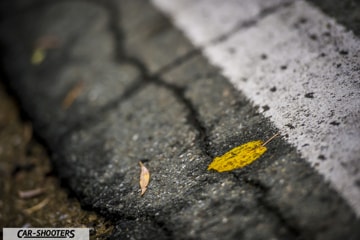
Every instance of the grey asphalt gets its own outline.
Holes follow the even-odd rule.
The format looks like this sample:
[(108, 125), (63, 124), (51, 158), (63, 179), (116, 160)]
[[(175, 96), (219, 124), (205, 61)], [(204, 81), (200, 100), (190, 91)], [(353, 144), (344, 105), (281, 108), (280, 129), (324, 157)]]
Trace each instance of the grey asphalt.
[[(346, 239), (360, 239), (360, 222), (347, 204), (299, 155), (284, 139), (277, 138), (269, 146), (269, 150), (255, 163), (243, 169), (222, 173), (205, 170), (213, 158), (224, 153), (233, 147), (252, 140), (265, 140), (277, 132), (268, 119), (259, 114), (243, 95), (237, 91), (233, 87), (170, 22), (146, 1), (121, 0), (81, 1), (12, 1), (3, 3), (1, 23), (2, 71), (25, 111), (33, 121), (36, 133), (44, 140), (48, 147), (58, 174), (86, 207), (94, 209), (115, 222), (116, 228), (109, 238), (114, 239)], [(58, 37), (61, 43), (58, 48), (48, 50), (45, 60), (39, 65), (33, 65), (30, 61), (37, 38), (50, 35)], [(138, 184), (140, 159), (151, 172), (151, 180), (147, 192), (141, 198)], [(81, 81), (85, 88), (66, 111), (60, 106), (70, 90)]]

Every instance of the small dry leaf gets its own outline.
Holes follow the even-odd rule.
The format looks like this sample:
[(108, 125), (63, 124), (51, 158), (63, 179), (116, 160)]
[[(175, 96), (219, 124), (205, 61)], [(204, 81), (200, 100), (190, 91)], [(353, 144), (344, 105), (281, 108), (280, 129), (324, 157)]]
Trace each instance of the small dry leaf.
[(260, 157), (265, 153), (267, 149), (265, 146), (268, 143), (280, 133), (277, 133), (264, 143), (260, 140), (254, 141), (249, 142), (234, 148), (229, 151), (223, 155), (219, 157), (215, 157), (208, 167), (208, 170), (214, 169), (219, 172), (230, 171), (235, 169), (242, 168), (250, 164)]
[(41, 37), (36, 41), (34, 48), (31, 58), (31, 64), (35, 65), (39, 65), (45, 60), (47, 51), (49, 49), (54, 49), (59, 47), (60, 46), (60, 42), (58, 38), (55, 36), (50, 35), (46, 35)]
[(63, 110), (67, 110), (79, 96), (83, 90), (84, 86), (84, 85), (83, 81), (79, 81), (79, 82), (75, 84), (76, 85), (72, 87), (65, 97), (62, 103), (62, 108)]
[(44, 60), (46, 56), (46, 51), (44, 49), (40, 48), (36, 48), (33, 52), (33, 53), (31, 57), (31, 64), (36, 65), (37, 65), (41, 64)]
[(144, 194), (147, 189), (147, 187), (149, 183), (150, 178), (150, 174), (149, 170), (145, 167), (141, 161), (140, 160), (139, 164), (141, 168), (140, 179), (141, 197)]

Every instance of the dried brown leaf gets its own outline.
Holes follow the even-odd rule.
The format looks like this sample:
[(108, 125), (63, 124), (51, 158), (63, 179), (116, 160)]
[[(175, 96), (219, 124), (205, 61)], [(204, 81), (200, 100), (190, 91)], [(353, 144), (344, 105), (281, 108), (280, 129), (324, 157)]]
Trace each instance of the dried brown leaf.
[(147, 189), (148, 183), (149, 185), (150, 178), (150, 174), (149, 170), (145, 167), (143, 163), (140, 160), (139, 164), (141, 168), (140, 177), (140, 183), (141, 193), (141, 197), (144, 194)]
[(79, 96), (83, 90), (84, 86), (83, 80), (74, 85), (70, 90), (65, 97), (62, 103), (62, 108), (63, 110), (67, 110)]

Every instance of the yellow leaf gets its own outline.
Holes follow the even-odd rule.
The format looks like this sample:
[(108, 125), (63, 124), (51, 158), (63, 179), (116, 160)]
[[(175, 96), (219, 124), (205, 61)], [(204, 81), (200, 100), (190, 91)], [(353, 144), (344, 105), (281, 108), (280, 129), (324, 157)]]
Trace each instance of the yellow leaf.
[(260, 140), (254, 141), (249, 142), (234, 148), (229, 151), (223, 155), (219, 157), (215, 157), (208, 167), (208, 170), (214, 169), (219, 172), (230, 171), (236, 169), (245, 167), (253, 162), (265, 153), (267, 149), (265, 146), (268, 143), (274, 138), (280, 134), (277, 133), (264, 143)]
[(150, 179), (150, 175), (149, 170), (145, 167), (141, 161), (140, 160), (139, 164), (141, 168), (140, 179), (141, 197), (144, 194), (147, 189), (148, 184)]
[(38, 49), (35, 49), (32, 55), (31, 59), (31, 63), (34, 65), (38, 65), (42, 63), (44, 61), (46, 54), (45, 50), (41, 48), (36, 48)]
[(220, 157), (216, 157), (213, 161), (208, 167), (208, 171), (209, 170), (213, 169), (219, 172), (230, 171), (235, 169), (244, 167), (248, 165), (260, 157), (268, 149), (264, 146), (262, 146), (263, 142), (259, 140), (260, 141), (254, 141), (246, 143), (240, 146), (234, 148)]

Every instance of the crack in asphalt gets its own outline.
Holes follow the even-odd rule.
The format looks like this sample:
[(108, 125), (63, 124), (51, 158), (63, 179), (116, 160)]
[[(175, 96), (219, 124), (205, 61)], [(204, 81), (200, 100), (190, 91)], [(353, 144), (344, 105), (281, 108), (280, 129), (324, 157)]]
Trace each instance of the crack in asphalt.
[[(195, 129), (200, 129), (200, 139), (206, 139), (205, 129), (196, 116), (198, 115), (190, 100), (185, 97), (185, 89), (165, 82), (159, 76), (174, 69), (183, 63), (196, 56), (200, 53), (199, 49), (194, 49), (184, 55), (177, 58), (173, 61), (165, 65), (156, 72), (157, 73), (150, 74), (146, 66), (141, 60), (126, 53), (125, 46), (125, 42), (126, 37), (121, 30), (119, 12), (115, 3), (110, 0), (100, 1), (102, 2), (91, 0), (76, 0), (79, 2), (85, 2), (99, 6), (106, 10), (109, 15), (109, 22), (108, 27), (113, 36), (115, 44), (115, 61), (121, 64), (128, 64), (133, 66), (140, 71), (140, 76), (133, 81), (127, 88), (124, 93), (110, 101), (99, 109), (96, 113), (89, 113), (70, 125), (68, 129), (63, 132), (57, 139), (58, 144), (63, 142), (77, 129), (83, 128), (84, 129), (92, 127), (100, 120), (102, 115), (107, 113), (118, 106), (121, 103), (130, 98), (151, 83), (170, 90), (179, 101), (183, 103), (190, 112), (187, 117), (189, 123), (195, 127)], [(53, 5), (54, 3), (41, 2), (41, 7), (47, 7)], [(63, 65), (56, 65), (57, 69), (52, 69), (52, 72), (58, 72), (62, 69)]]
[(109, 24), (108, 26), (115, 40), (115, 60), (120, 63), (126, 63), (131, 65), (138, 69), (140, 73), (140, 75), (136, 81), (120, 96), (111, 101), (104, 106), (96, 113), (92, 113), (84, 117), (71, 126), (60, 138), (60, 142), (64, 139), (76, 129), (90, 127), (100, 120), (100, 116), (110, 111), (118, 106), (122, 102), (131, 97), (151, 83), (164, 88), (172, 92), (176, 99), (185, 106), (188, 111), (187, 118), (187, 123), (195, 128), (198, 132), (197, 143), (206, 155), (210, 157), (207, 130), (204, 125), (200, 120), (199, 114), (191, 101), (185, 95), (186, 88), (180, 87), (174, 84), (171, 84), (161, 79), (160, 75), (165, 73), (177, 67), (186, 61), (200, 54), (199, 50), (195, 49), (167, 64), (155, 73), (151, 74), (146, 65), (139, 58), (127, 54), (124, 42), (126, 38), (120, 27), (121, 23), (120, 20), (121, 18), (115, 2), (111, 1), (107, 1), (103, 2), (96, 2), (100, 5), (109, 13)]
[(121, 28), (121, 16), (115, 5), (114, 1), (112, 1), (106, 6), (110, 16), (109, 27), (115, 38), (117, 53), (117, 58), (119, 62), (124, 62), (132, 64), (140, 71), (142, 81), (141, 84), (152, 83), (171, 91), (178, 101), (184, 105), (188, 111), (187, 118), (187, 122), (197, 130), (199, 135), (197, 141), (200, 147), (208, 157), (208, 141), (207, 130), (204, 125), (200, 120), (199, 114), (194, 105), (185, 95), (186, 88), (180, 87), (174, 84), (168, 83), (159, 76), (177, 67), (184, 62), (201, 53), (197, 48), (191, 51), (163, 67), (152, 75), (146, 65), (140, 59), (130, 55), (126, 52), (124, 40), (126, 39), (126, 34), (124, 34)]
[[(100, 116), (110, 111), (127, 99), (133, 96), (146, 86), (151, 83), (171, 91), (178, 101), (184, 105), (188, 112), (187, 117), (187, 123), (197, 130), (198, 134), (196, 142), (205, 155), (211, 158), (209, 147), (209, 141), (208, 130), (200, 120), (199, 114), (192, 101), (185, 96), (186, 88), (182, 87), (166, 82), (159, 76), (174, 69), (185, 62), (201, 53), (201, 49), (196, 48), (163, 67), (155, 73), (151, 74), (145, 63), (138, 58), (130, 55), (126, 52), (125, 45), (126, 36), (121, 27), (121, 17), (115, 2), (112, 0), (102, 2), (95, 2), (100, 5), (109, 13), (109, 22), (108, 27), (114, 38), (115, 42), (115, 61), (129, 64), (139, 69), (140, 75), (128, 88), (124, 93), (101, 108), (100, 112), (94, 113), (87, 116), (79, 121), (68, 130), (62, 137), (64, 139), (76, 129), (80, 127), (84, 128), (93, 126), (96, 122), (100, 121)], [(259, 182), (244, 177), (240, 177), (235, 175), (237, 180), (245, 183), (259, 193), (257, 199), (258, 205), (267, 211), (276, 218), (279, 222), (294, 239), (301, 239), (300, 230), (295, 226), (290, 225), (283, 216), (281, 212), (277, 207), (270, 204), (266, 200), (266, 196), (268, 189)], [(287, 2), (264, 10), (257, 17), (237, 26), (232, 32), (218, 38), (213, 43), (224, 40), (241, 29), (252, 27), (261, 19), (275, 12), (279, 9), (291, 5)], [(152, 222), (164, 232), (165, 236), (170, 238), (174, 233), (165, 222), (161, 221), (150, 216), (143, 216)], [(119, 222), (121, 218), (118, 212), (112, 214)], [(128, 221), (132, 216), (125, 216)], [(85, 127), (83, 122), (87, 122)]]
[(199, 135), (197, 142), (201, 149), (203, 150), (204, 154), (210, 157), (208, 148), (209, 138), (207, 135), (207, 130), (204, 125), (200, 120), (199, 114), (194, 105), (185, 95), (186, 88), (181, 87), (165, 81), (159, 76), (177, 67), (186, 61), (200, 54), (199, 49), (195, 49), (176, 59), (172, 62), (164, 66), (155, 73), (151, 74), (145, 63), (144, 63), (138, 58), (137, 58), (126, 53), (124, 41), (126, 37), (121, 28), (121, 17), (114, 1), (109, 1), (106, 7), (110, 16), (109, 27), (115, 38), (117, 53), (117, 61), (121, 62), (125, 62), (134, 66), (140, 71), (140, 79), (142, 79), (141, 84), (152, 83), (160, 87), (162, 87), (172, 92), (176, 99), (185, 106), (188, 111), (187, 118), (187, 122), (197, 130)]
[[(190, 59), (200, 54), (201, 49), (196, 48), (163, 67), (155, 73), (151, 73), (144, 62), (138, 58), (130, 55), (126, 52), (125, 45), (126, 34), (122, 30), (120, 21), (121, 17), (118, 9), (114, 0), (100, 1), (90, 0), (89, 2), (102, 6), (109, 13), (109, 30), (113, 35), (115, 42), (115, 61), (129, 64), (139, 69), (140, 75), (127, 89), (124, 93), (107, 104), (98, 112), (90, 114), (80, 119), (58, 138), (61, 143), (64, 139), (76, 129), (82, 128), (91, 127), (101, 120), (102, 115), (116, 108), (123, 101), (129, 99), (149, 84), (154, 84), (170, 91), (175, 97), (187, 110), (187, 123), (193, 127), (198, 133), (196, 142), (205, 155), (211, 158), (208, 132), (210, 132), (201, 121), (198, 111), (191, 100), (185, 96), (186, 88), (169, 83), (163, 80), (160, 76), (165, 73), (176, 68)], [(237, 176), (233, 174), (239, 182), (243, 182), (259, 193), (257, 198), (258, 206), (262, 206), (265, 210), (272, 214), (294, 239), (301, 239), (301, 230), (296, 226), (291, 225), (284, 217), (280, 210), (275, 206), (270, 204), (266, 199), (269, 189), (260, 182), (250, 178)], [(277, 5), (267, 8), (262, 11), (254, 18), (236, 25), (231, 31), (212, 41), (211, 44), (216, 44), (227, 39), (238, 31), (244, 29), (249, 28), (256, 25), (258, 21), (274, 13), (280, 9), (290, 6), (292, 2), (288, 1)], [(174, 233), (167, 223), (151, 217), (152, 216), (144, 216), (147, 220), (151, 221), (164, 232), (167, 237), (171, 238)], [(130, 216), (125, 216), (125, 220), (133, 221), (135, 219)], [(122, 216), (117, 212), (115, 217), (119, 220)]]
[(215, 45), (227, 40), (229, 38), (238, 32), (242, 30), (250, 28), (255, 26), (258, 22), (284, 8), (289, 7), (293, 4), (294, 0), (290, 0), (283, 2), (263, 9), (254, 17), (244, 21), (242, 21), (235, 25), (232, 29), (210, 41), (208, 45)]
[[(198, 133), (197, 142), (198, 145), (205, 155), (211, 158), (209, 148), (209, 141), (208, 130), (200, 120), (199, 114), (191, 100), (186, 97), (185, 94), (186, 88), (177, 86), (169, 83), (161, 79), (160, 75), (173, 69), (200, 53), (201, 49), (197, 48), (160, 69), (157, 73), (151, 74), (150, 73), (146, 65), (139, 59), (126, 53), (124, 41), (126, 37), (119, 26), (121, 17), (115, 5), (114, 0), (105, 6), (110, 16), (109, 27), (114, 36), (116, 44), (117, 61), (129, 63), (135, 66), (140, 72), (142, 79), (139, 84), (144, 85), (148, 83), (152, 83), (171, 91), (178, 100), (180, 102), (185, 106), (188, 111), (187, 118), (187, 122), (196, 129)], [(299, 229), (295, 226), (290, 225), (283, 216), (280, 210), (266, 201), (266, 196), (268, 189), (259, 182), (250, 179), (235, 177), (240, 181), (244, 182), (256, 191), (260, 192), (259, 196), (257, 197), (258, 205), (261, 206), (272, 215), (277, 218), (280, 223), (294, 239), (300, 239), (301, 235)], [(254, 26), (259, 20), (275, 12), (284, 7), (290, 6), (291, 2), (286, 2), (263, 10), (256, 18), (239, 25), (232, 32), (227, 35), (223, 36), (218, 39), (220, 41), (228, 37), (236, 31)], [(157, 219), (153, 219), (154, 223), (162, 229), (163, 229), (167, 236), (172, 236), (173, 232), (167, 226), (165, 222), (158, 223)], [(136, 92), (131, 92), (129, 96)]]
[(291, 224), (287, 221), (279, 209), (279, 208), (271, 204), (266, 200), (268, 191), (269, 191), (269, 187), (265, 186), (264, 184), (257, 180), (248, 176), (245, 176), (241, 177), (236, 174), (233, 174), (235, 178), (242, 182), (246, 184), (250, 187), (258, 191), (261, 194), (257, 194), (256, 200), (257, 200), (259, 206), (263, 207), (265, 210), (272, 214), (277, 218), (279, 222), (287, 231), (291, 236), (291, 240), (292, 239), (302, 240), (301, 233), (300, 229), (298, 227)]

